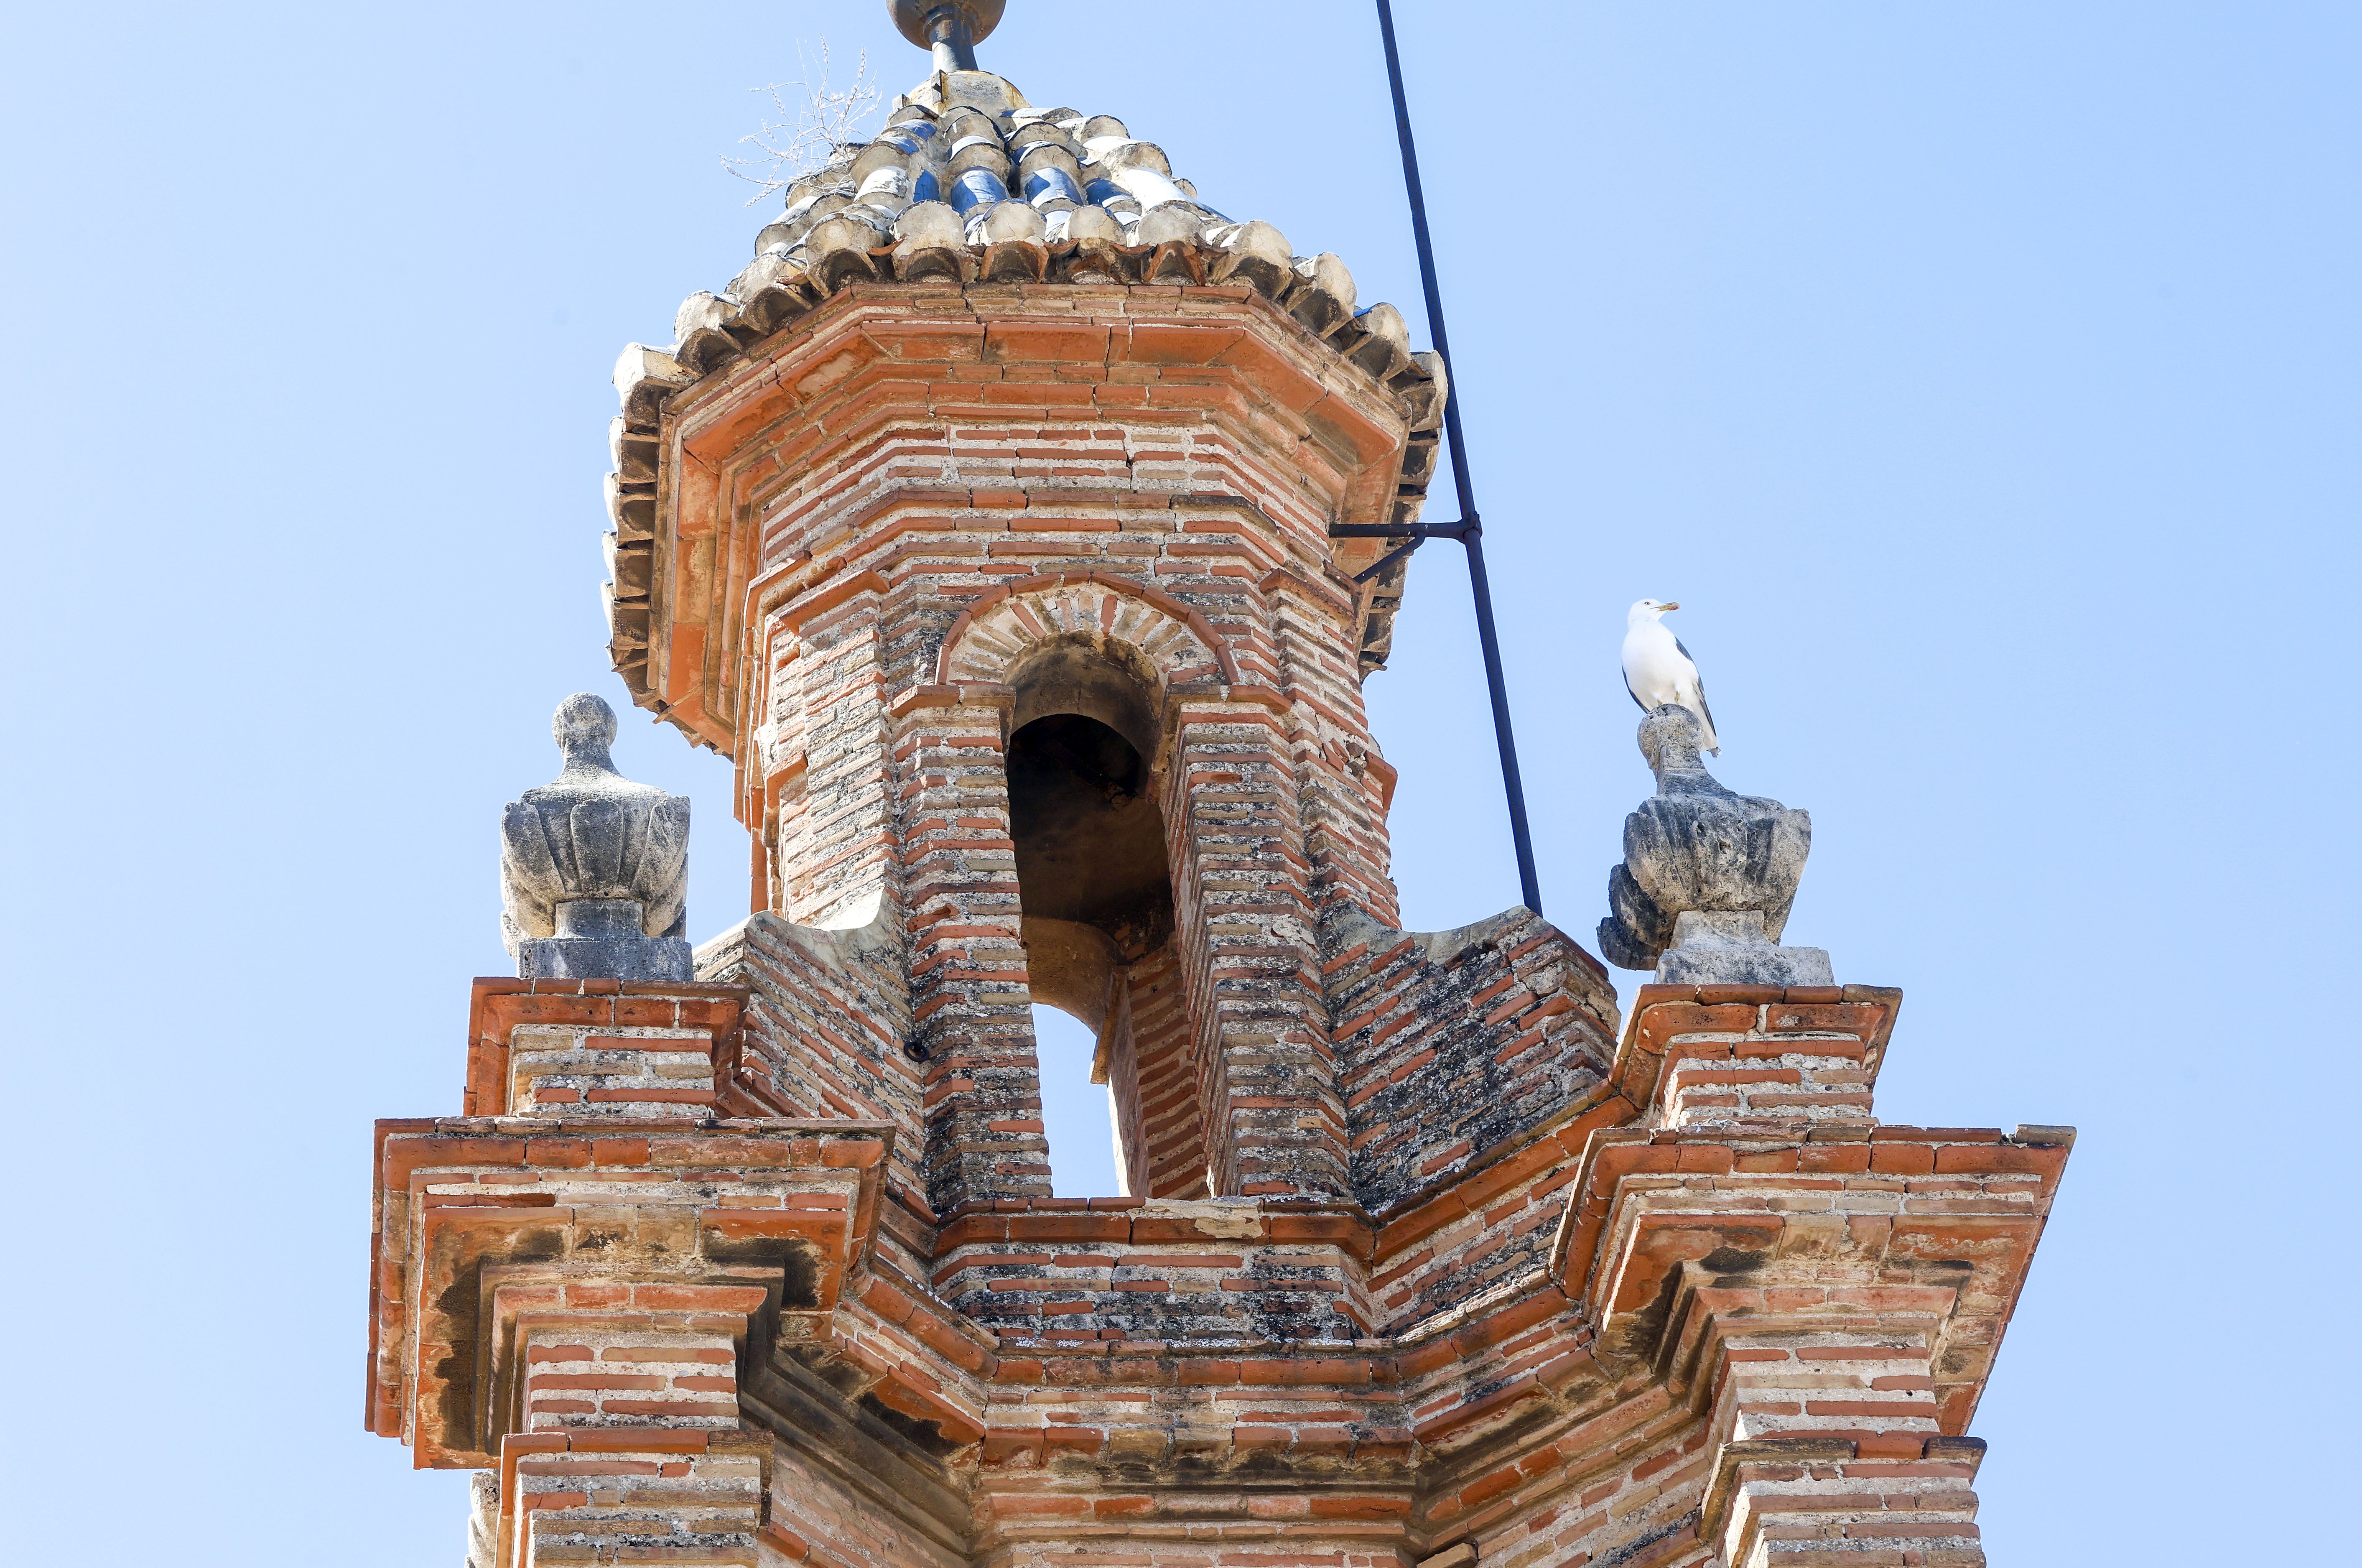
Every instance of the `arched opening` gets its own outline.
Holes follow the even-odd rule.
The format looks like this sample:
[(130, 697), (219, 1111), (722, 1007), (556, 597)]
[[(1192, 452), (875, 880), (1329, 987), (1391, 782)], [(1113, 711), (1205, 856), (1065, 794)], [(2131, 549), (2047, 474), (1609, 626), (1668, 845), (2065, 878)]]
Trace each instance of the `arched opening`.
[[(1107, 1086), (1123, 1189), (1145, 1193), (1146, 1158), (1128, 990), (1131, 968), (1168, 949), (1175, 922), (1163, 820), (1153, 773), (1157, 734), (1153, 678), (1120, 646), (1066, 640), (1047, 645), (1026, 661), (1014, 680), (1015, 706), (1006, 756), (1008, 791), (1030, 985), (1035, 1000), (1079, 1020), (1095, 1039), (1088, 1079)], [(1059, 1138), (1053, 1134), (1052, 1164), (1057, 1169)]]
[[(1167, 939), (1173, 928), (1173, 909), (1162, 814), (1151, 788), (1145, 761), (1129, 741), (1101, 721), (1076, 713), (1038, 717), (1014, 732), (1008, 749), (1009, 793), (1024, 919), (1083, 926), (1102, 938), (1117, 962), (1131, 963)], [(1077, 945), (1076, 962), (1103, 944), (1076, 933), (1065, 940)], [(1054, 996), (1043, 999), (1077, 1010)]]

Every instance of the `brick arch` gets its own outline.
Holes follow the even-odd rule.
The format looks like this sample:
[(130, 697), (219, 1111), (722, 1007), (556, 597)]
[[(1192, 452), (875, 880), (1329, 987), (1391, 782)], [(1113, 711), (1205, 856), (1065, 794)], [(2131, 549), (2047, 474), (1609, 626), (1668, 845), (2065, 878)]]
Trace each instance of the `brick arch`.
[(950, 627), (938, 656), (936, 683), (1006, 680), (1021, 654), (1047, 639), (1074, 633), (1091, 633), (1138, 647), (1167, 683), (1217, 678), (1228, 685), (1239, 680), (1229, 647), (1201, 613), (1159, 590), (1125, 577), (1090, 569), (1020, 579), (979, 597)]

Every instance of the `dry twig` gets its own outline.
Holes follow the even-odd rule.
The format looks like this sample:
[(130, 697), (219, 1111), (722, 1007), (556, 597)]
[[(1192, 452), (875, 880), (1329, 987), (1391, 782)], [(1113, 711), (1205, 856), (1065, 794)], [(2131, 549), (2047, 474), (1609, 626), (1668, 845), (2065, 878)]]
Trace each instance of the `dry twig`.
[(882, 92), (869, 72), (865, 50), (857, 58), (853, 82), (840, 91), (830, 84), (830, 48), (824, 39), (818, 45), (819, 65), (816, 81), (800, 42), (798, 48), (801, 79), (752, 90), (768, 94), (777, 118), (765, 118), (757, 131), (741, 138), (741, 144), (756, 149), (750, 156), (723, 156), (723, 165), (732, 174), (761, 187), (746, 204), (753, 204), (790, 186), (796, 180), (824, 168), (838, 152), (865, 139), (864, 124), (878, 108)]

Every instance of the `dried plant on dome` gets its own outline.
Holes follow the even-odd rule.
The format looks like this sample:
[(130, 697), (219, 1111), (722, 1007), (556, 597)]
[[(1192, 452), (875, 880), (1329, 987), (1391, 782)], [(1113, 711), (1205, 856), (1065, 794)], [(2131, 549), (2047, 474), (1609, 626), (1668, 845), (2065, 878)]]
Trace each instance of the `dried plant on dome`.
[(824, 39), (817, 46), (818, 70), (815, 74), (800, 43), (797, 49), (802, 78), (751, 91), (768, 94), (776, 118), (766, 117), (757, 131), (741, 138), (741, 145), (755, 149), (746, 156), (724, 155), (723, 164), (731, 174), (761, 187), (746, 203), (751, 205), (788, 188), (800, 178), (823, 169), (844, 150), (866, 139), (865, 123), (878, 111), (882, 94), (869, 71), (865, 50), (858, 55), (852, 83), (841, 89), (832, 86), (830, 48)]

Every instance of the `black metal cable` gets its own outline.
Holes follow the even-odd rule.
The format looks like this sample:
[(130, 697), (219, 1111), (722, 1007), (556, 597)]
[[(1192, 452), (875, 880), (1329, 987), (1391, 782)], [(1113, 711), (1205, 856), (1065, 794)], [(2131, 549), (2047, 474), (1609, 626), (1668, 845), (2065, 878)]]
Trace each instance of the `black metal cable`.
[(1525, 906), (1540, 914), (1541, 900), (1481, 538), (1481, 528), (1460, 416), (1460, 380), (1452, 365), (1389, 0), (1376, 0), (1429, 328), (1436, 352), (1443, 362), (1448, 383), (1444, 417), (1462, 520), (1449, 528), (1417, 529), (1403, 554), (1428, 536), (1457, 536), (1466, 548), (1476, 618), (1523, 900)]

